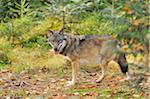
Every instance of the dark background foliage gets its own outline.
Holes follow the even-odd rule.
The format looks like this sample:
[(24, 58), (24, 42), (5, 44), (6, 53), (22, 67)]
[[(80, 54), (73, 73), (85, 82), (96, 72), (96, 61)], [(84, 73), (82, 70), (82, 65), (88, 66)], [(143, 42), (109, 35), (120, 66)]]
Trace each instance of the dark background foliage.
[[(148, 36), (149, 28), (149, 11), (148, 7), (149, 3), (148, 0), (91, 0), (0, 0), (0, 34), (1, 38), (6, 38), (9, 44), (3, 45), (7, 47), (13, 46), (12, 47), (18, 46), (27, 47), (35, 48), (33, 47), (41, 46), (47, 49), (49, 48), (45, 39), (45, 35), (48, 29), (59, 30), (64, 26), (66, 32), (76, 34), (111, 34), (119, 39), (124, 44), (128, 44), (133, 49), (133, 44), (138, 43), (144, 46), (144, 49), (139, 48), (138, 51), (149, 53), (149, 34)], [(0, 50), (5, 52), (2, 47)]]

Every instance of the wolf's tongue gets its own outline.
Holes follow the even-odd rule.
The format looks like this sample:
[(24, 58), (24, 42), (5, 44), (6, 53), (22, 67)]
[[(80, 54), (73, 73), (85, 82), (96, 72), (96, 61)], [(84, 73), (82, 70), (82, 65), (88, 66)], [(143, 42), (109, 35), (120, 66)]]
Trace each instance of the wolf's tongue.
[(55, 51), (55, 54), (58, 54), (58, 51)]

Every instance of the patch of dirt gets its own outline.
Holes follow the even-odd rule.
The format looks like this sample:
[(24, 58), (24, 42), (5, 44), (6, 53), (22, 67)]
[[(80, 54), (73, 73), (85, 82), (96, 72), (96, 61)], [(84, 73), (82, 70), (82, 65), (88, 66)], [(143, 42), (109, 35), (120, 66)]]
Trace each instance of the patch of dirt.
[(150, 73), (146, 72), (133, 74), (133, 76), (131, 80), (125, 82), (121, 82), (119, 81), (125, 77), (120, 73), (115, 73), (112, 75), (108, 74), (102, 81), (101, 83), (95, 83), (95, 82), (98, 77), (95, 73), (89, 73), (82, 70), (79, 72), (78, 81), (79, 82), (76, 86), (68, 87), (66, 86), (66, 82), (71, 79), (71, 73), (70, 68), (67, 68), (63, 69), (63, 68), (59, 69), (54, 72), (51, 71), (45, 68), (41, 68), (43, 69), (35, 70), (27, 70), (22, 72), (18, 74), (12, 73), (10, 71), (4, 70), (0, 71), (0, 97), (3, 98), (29, 98), (54, 99), (76, 99), (81, 98), (83, 97), (88, 99), (91, 98), (113, 98), (117, 97), (117, 98), (121, 97), (134, 98), (148, 98), (150, 93), (149, 92)]

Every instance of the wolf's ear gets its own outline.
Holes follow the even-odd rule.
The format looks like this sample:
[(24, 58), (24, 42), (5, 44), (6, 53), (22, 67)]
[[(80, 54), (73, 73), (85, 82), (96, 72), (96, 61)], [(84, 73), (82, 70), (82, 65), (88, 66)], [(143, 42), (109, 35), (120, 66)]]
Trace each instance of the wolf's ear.
[(64, 32), (64, 26), (59, 32), (59, 34), (63, 34)]
[(53, 32), (55, 31), (49, 30), (48, 29), (48, 33), (46, 35), (47, 39), (48, 38), (55, 33)]
[(50, 30), (48, 30), (49, 35), (50, 34), (54, 34), (54, 31)]

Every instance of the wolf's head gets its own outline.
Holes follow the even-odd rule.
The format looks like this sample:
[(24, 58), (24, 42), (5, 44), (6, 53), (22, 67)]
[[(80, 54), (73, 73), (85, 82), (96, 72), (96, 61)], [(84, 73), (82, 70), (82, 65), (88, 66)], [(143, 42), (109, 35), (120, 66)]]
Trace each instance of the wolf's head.
[(67, 41), (67, 36), (68, 35), (64, 34), (64, 29), (61, 29), (61, 30), (57, 32), (55, 31), (49, 30), (47, 35), (48, 41), (52, 46), (54, 48), (55, 54), (61, 53), (65, 47), (67, 43), (66, 39)]

